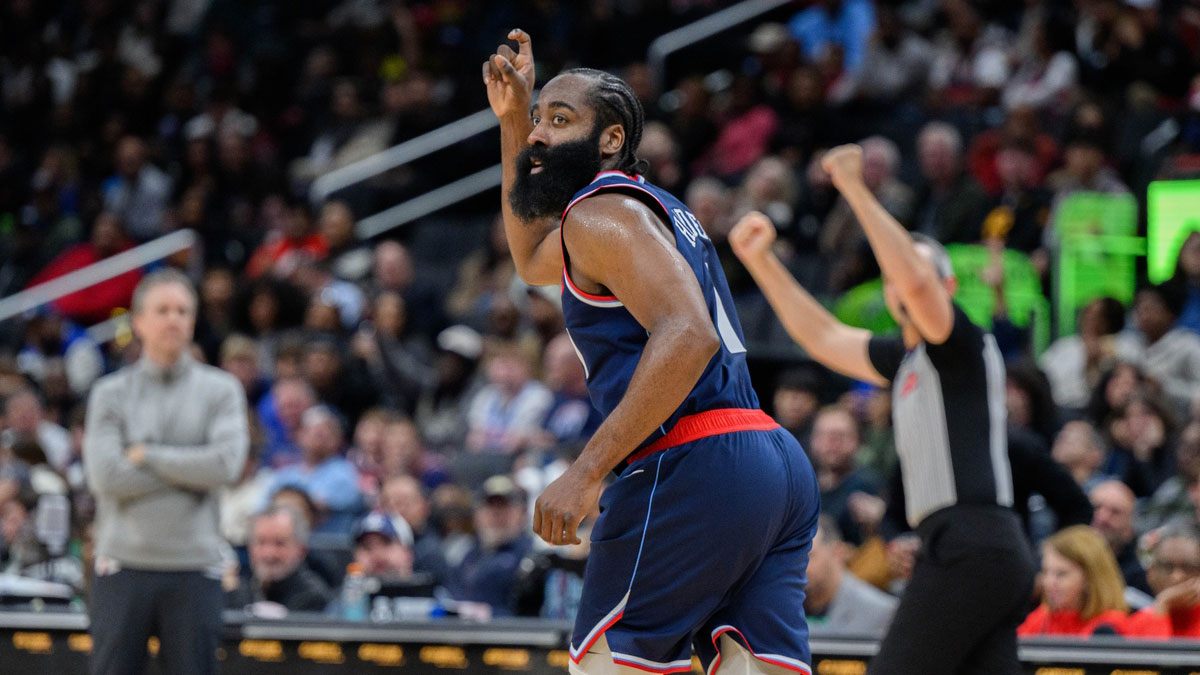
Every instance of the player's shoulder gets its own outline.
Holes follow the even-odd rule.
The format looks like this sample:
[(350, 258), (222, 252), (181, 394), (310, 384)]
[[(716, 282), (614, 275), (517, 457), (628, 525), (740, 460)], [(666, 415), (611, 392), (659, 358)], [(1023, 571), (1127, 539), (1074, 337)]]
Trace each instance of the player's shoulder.
[(624, 185), (613, 185), (606, 189), (602, 189), (578, 199), (567, 215), (568, 219), (573, 217), (577, 219), (598, 215), (608, 218), (617, 217), (631, 217), (636, 214), (649, 210), (644, 200), (626, 190)]
[(647, 225), (656, 224), (659, 220), (656, 214), (646, 205), (635, 197), (616, 191), (600, 193), (583, 199), (568, 212), (564, 221), (564, 237), (570, 242), (584, 243), (584, 241), (596, 239), (610, 243), (635, 240), (638, 234), (648, 230)]

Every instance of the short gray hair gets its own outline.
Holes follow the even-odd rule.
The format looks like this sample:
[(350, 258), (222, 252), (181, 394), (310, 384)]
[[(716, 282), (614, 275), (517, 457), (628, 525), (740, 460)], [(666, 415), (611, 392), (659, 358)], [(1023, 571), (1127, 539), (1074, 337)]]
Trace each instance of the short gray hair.
[(709, 194), (722, 198), (726, 197), (729, 191), (727, 187), (717, 179), (706, 176), (693, 179), (686, 189), (685, 196), (685, 202), (690, 204), (702, 195)]
[(135, 315), (139, 314), (144, 304), (145, 298), (149, 291), (155, 287), (172, 284), (176, 284), (184, 288), (192, 298), (194, 311), (198, 309), (198, 294), (191, 280), (182, 272), (176, 269), (167, 267), (153, 272), (143, 277), (134, 290), (131, 305), (131, 312)]
[(949, 254), (943, 245), (934, 238), (919, 232), (913, 232), (911, 236), (915, 244), (920, 244), (930, 249), (932, 256), (932, 260), (934, 267), (939, 279), (954, 278), (955, 274)]
[(894, 172), (899, 164), (901, 157), (900, 152), (896, 144), (889, 139), (881, 135), (873, 135), (863, 140), (860, 144), (863, 149), (864, 155), (871, 152), (877, 152), (883, 158), (887, 165), (890, 172)]
[(934, 139), (938, 139), (948, 144), (956, 156), (961, 158), (964, 147), (961, 133), (952, 125), (943, 121), (933, 121), (923, 127), (918, 138), (918, 143), (922, 144)]
[(307, 546), (310, 535), (308, 521), (290, 505), (276, 504), (269, 506), (255, 515), (251, 524), (252, 528), (261, 520), (280, 515), (286, 515), (291, 522), (293, 530), (293, 538), (303, 546)]
[(1164, 526), (1160, 531), (1156, 541), (1149, 551), (1152, 556), (1157, 556), (1158, 550), (1165, 541), (1173, 539), (1183, 539), (1195, 542), (1200, 545), (1200, 533), (1195, 526), (1184, 525), (1176, 523)]

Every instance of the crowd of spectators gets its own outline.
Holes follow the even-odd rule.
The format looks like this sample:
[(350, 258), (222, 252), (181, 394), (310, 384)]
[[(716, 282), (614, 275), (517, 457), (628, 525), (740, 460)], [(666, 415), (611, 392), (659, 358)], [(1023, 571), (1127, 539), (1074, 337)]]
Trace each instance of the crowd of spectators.
[[(734, 221), (751, 208), (766, 212), (781, 232), (779, 252), (806, 287), (828, 300), (878, 275), (861, 230), (817, 163), (823, 150), (840, 142), (862, 142), (866, 183), (902, 224), (947, 243), (980, 244), (1027, 255), (1048, 294), (1057, 269), (1055, 222), (1064, 199), (1079, 191), (1133, 195), (1144, 220), (1147, 183), (1200, 174), (1200, 4), (1193, 0), (941, 0), (800, 2), (661, 78), (642, 62), (651, 38), (731, 3), (712, 0), (567, 3), (358, 0), (98, 0), (61, 4), (6, 0), (0, 14), (0, 297), (48, 280), (181, 228), (199, 233), (198, 246), (158, 263), (186, 271), (200, 290), (194, 356), (237, 376), (251, 410), (251, 452), (236, 484), (223, 491), (221, 529), (228, 542), (228, 604), (261, 612), (339, 610), (339, 589), (349, 562), (401, 595), (437, 596), (468, 614), (572, 617), (588, 545), (551, 550), (534, 541), (528, 526), (529, 503), (570, 462), (600, 422), (587, 397), (583, 370), (563, 329), (557, 289), (529, 288), (516, 279), (492, 197), (368, 241), (354, 233), (361, 218), (496, 160), (494, 140), (464, 139), (451, 162), (433, 155), (313, 205), (307, 195), (315, 177), (484, 107), (477, 68), (511, 26), (520, 25), (537, 41), (541, 79), (573, 63), (614, 70), (632, 84), (648, 114), (640, 154), (650, 160), (648, 179), (684, 197), (720, 250), (751, 348), (764, 406), (802, 442), (816, 467), (826, 513), (812, 553), (809, 614), (830, 628), (873, 631), (885, 626), (918, 551), (899, 509), (888, 392), (840, 380), (794, 353), (725, 240)], [(1009, 431), (1019, 509), (1043, 563), (1042, 582), (1022, 634), (1114, 632), (1140, 636), (1200, 635), (1200, 234), (1193, 232), (1183, 245), (1172, 281), (1141, 287), (1130, 304), (1098, 297), (1080, 311), (1077, 329), (1038, 354), (1027, 334), (1007, 338)], [(132, 271), (0, 323), (0, 568), (88, 590), (93, 504), (83, 472), (83, 405), (94, 379), (139, 358), (137, 340), (87, 329), (125, 312), (142, 271)], [(48, 496), (69, 496), (72, 536), (62, 551), (46, 543), (35, 515)], [(456, 239), (450, 262), (425, 255), (429, 240)], [(984, 280), (1000, 289), (1005, 279), (993, 270)]]

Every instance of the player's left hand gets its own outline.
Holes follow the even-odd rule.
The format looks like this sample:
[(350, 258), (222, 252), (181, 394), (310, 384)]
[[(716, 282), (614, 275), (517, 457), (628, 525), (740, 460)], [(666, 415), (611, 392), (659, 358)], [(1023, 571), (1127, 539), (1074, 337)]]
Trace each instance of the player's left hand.
[(518, 42), (518, 51), (514, 52), (511, 47), (505, 44), (500, 45), (495, 53), (483, 65), (482, 73), (490, 106), (495, 114), (502, 119), (509, 115), (527, 116), (535, 80), (535, 71), (530, 38), (526, 32), (520, 29), (513, 29), (507, 37)]
[(580, 544), (581, 540), (577, 536), (577, 529), (586, 515), (591, 512), (599, 498), (602, 482), (590, 479), (572, 467), (550, 484), (536, 500), (532, 524), (533, 530), (538, 536), (551, 545)]

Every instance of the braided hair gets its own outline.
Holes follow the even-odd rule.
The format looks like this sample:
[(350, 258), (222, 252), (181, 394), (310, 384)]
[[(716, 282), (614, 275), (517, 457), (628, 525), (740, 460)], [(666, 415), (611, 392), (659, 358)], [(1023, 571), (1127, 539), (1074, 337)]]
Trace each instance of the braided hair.
[(578, 75), (592, 79), (594, 83), (589, 92), (589, 102), (596, 111), (596, 130), (613, 125), (619, 125), (625, 130), (625, 141), (619, 152), (615, 169), (632, 174), (644, 173), (650, 167), (647, 160), (638, 158), (635, 154), (642, 137), (644, 122), (644, 113), (642, 105), (628, 84), (620, 78), (604, 71), (590, 68), (573, 68), (563, 72), (559, 75)]

